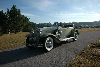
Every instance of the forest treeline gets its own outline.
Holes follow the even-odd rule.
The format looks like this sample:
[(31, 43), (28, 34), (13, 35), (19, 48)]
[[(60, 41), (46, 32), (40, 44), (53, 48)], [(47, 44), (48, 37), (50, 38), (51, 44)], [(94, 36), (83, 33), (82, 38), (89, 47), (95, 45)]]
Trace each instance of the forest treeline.
[[(0, 35), (8, 33), (9, 29), (11, 33), (15, 33), (16, 35), (16, 32), (22, 31), (23, 32), (28, 32), (32, 30), (32, 29), (36, 29), (37, 27), (41, 28), (44, 27), (53, 25), (49, 22), (50, 23), (41, 23), (37, 24), (33, 22), (30, 22), (29, 19), (31, 19), (26, 16), (22, 15), (21, 16), (21, 12), (19, 8), (18, 10), (16, 7), (16, 5), (13, 5), (11, 9), (8, 9), (7, 7), (7, 12), (4, 13), (2, 9), (2, 11), (0, 11)], [(83, 24), (84, 25), (100, 25), (100, 19), (99, 21), (89, 22), (74, 22), (70, 23), (72, 22), (66, 23), (65, 22), (63, 23), (64, 25), (69, 24), (74, 24), (75, 26), (79, 26)]]
[(0, 35), (7, 33), (8, 33), (8, 31), (9, 29), (11, 33), (14, 33), (15, 31), (15, 33), (20, 31), (27, 32), (31, 31), (31, 30), (36, 28), (38, 26), (39, 27), (43, 27), (47, 25), (45, 24), (37, 24), (33, 22), (30, 22), (29, 20), (30, 18), (25, 17), (27, 16), (21, 15), (21, 13), (20, 9), (18, 9), (17, 10), (16, 5), (13, 5), (11, 9), (9, 10), (7, 7), (7, 12), (4, 13), (2, 9), (2, 11), (0, 11)]

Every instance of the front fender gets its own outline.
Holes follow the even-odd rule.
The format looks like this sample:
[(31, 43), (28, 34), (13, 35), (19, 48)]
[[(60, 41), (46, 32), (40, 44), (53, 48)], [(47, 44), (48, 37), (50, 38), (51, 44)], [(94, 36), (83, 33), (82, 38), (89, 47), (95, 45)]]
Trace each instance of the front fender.
[(30, 37), (32, 35), (28, 34), (24, 37), (28, 37), (29, 36)]
[(54, 42), (56, 43), (60, 43), (60, 41), (55, 35), (50, 33), (46, 33), (46, 34), (41, 35), (41, 39), (44, 40), (43, 38), (48, 37), (48, 36), (53, 38)]

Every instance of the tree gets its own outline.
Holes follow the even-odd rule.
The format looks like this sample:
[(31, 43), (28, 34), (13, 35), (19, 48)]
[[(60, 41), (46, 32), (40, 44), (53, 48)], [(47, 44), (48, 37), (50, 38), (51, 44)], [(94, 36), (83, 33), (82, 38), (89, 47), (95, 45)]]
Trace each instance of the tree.
[(36, 23), (32, 22), (30, 22), (32, 26), (30, 26), (34, 29), (36, 29), (37, 26)]
[(0, 29), (0, 37), (3, 33), (2, 32), (1, 26)]
[(31, 28), (32, 25), (29, 20), (29, 18), (25, 17), (24, 16), (23, 23), (24, 23), (22, 31), (24, 32), (28, 32), (32, 30), (32, 26)]
[(11, 28), (15, 33), (21, 30), (22, 28), (23, 23), (22, 20), (21, 16), (20, 9), (17, 9), (15, 4), (14, 6), (13, 4), (13, 6), (9, 12), (9, 8), (7, 12), (7, 13), (9, 20), (9, 22), (8, 22), (10, 26), (9, 25), (10, 30)]
[(7, 25), (8, 20), (6, 12), (4, 14), (3, 11), (4, 10), (0, 11), (0, 25), (2, 33), (6, 33)]
[(0, 33), (6, 33), (7, 28), (9, 30), (10, 28), (11, 32), (15, 32), (16, 35), (16, 32), (21, 31), (26, 31), (24, 32), (32, 30), (32, 26), (35, 30), (36, 26), (36, 23), (32, 23), (28, 20), (30, 19), (28, 18), (23, 15), (21, 15), (20, 10), (21, 9), (17, 9), (15, 4), (14, 6), (13, 4), (13, 6), (10, 11), (7, 7), (7, 12), (3, 13), (3, 9), (1, 12), (0, 10)]

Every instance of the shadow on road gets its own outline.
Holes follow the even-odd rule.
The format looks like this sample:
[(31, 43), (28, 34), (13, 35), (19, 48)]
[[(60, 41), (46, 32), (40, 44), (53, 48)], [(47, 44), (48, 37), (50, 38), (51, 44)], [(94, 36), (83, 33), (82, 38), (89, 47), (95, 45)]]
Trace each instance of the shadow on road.
[[(43, 47), (36, 47), (32, 49), (30, 49), (26, 47), (23, 47), (18, 49), (6, 51), (0, 52), (0, 65), (1, 65), (13, 62), (25, 59), (39, 55), (46, 53), (43, 49)], [(56, 46), (54, 48), (61, 46), (63, 44), (69, 43), (72, 41), (68, 42), (61, 42), (60, 44), (56, 44)]]
[(15, 50), (7, 51), (0, 52), (0, 65), (1, 65), (13, 62), (25, 59), (39, 55), (43, 54), (44, 53), (45, 53), (43, 49), (43, 47), (36, 47), (32, 49), (29, 49), (26, 47), (22, 48), (16, 49)]

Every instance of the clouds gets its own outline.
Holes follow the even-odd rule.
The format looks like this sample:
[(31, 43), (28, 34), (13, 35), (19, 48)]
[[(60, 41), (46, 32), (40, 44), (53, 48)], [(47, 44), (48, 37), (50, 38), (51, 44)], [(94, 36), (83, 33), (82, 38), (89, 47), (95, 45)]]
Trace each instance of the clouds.
[(5, 9), (0, 9), (1, 12), (3, 10), (3, 12), (7, 12)]
[[(39, 17), (41, 16), (34, 15), (30, 13), (20, 13), (23, 15), (28, 17), (28, 19), (29, 17), (31, 22), (37, 21), (36, 22), (38, 21), (36, 20), (44, 20)], [(33, 21), (33, 19), (34, 19), (34, 20)]]
[(35, 17), (40, 19), (39, 16), (34, 15), (30, 13), (21, 13), (21, 14), (31, 18), (35, 18)]
[[(22, 2), (24, 2), (24, 4), (28, 5), (24, 7), (22, 7), (23, 9), (27, 8), (25, 9), (29, 8), (34, 9), (34, 8), (41, 11), (49, 11), (56, 10), (60, 11), (58, 10), (72, 9), (83, 11), (84, 11), (85, 7), (89, 7), (90, 5), (91, 9), (93, 5), (95, 5), (94, 1), (95, 2), (98, 2), (98, 0), (92, 0), (92, 3), (91, 0), (80, 0), (82, 1), (78, 0), (27, 0)], [(98, 6), (99, 6), (99, 5), (98, 4)]]
[(99, 6), (100, 8), (100, 5), (98, 5)]
[(27, 1), (23, 2), (32, 8), (35, 8), (42, 11), (52, 8), (52, 6), (55, 4), (49, 0), (29, 0), (31, 1), (27, 0), (25, 0)]
[(22, 9), (27, 9), (31, 7), (29, 7), (19, 7)]
[(51, 8), (49, 7), (53, 5), (53, 3), (48, 0), (43, 0), (41, 1), (37, 3), (36, 2), (34, 6), (40, 10), (45, 10), (49, 8)]
[(70, 18), (74, 18), (72, 17), (79, 18), (91, 18), (100, 17), (100, 14), (98, 13), (91, 12), (83, 13), (64, 13), (61, 12), (61, 13), (54, 16), (57, 17), (61, 19)]
[(31, 17), (29, 16), (35, 16), (35, 15), (28, 13), (20, 13), (23, 15)]
[[(31, 6), (31, 8), (35, 8), (35, 9), (39, 10), (39, 11), (41, 14), (41, 16), (39, 15), (41, 18), (42, 20), (45, 16), (46, 20), (47, 18), (49, 22), (50, 20), (55, 18), (57, 21), (57, 19), (65, 21), (65, 20), (70, 18), (74, 18), (78, 20), (80, 19), (78, 18), (86, 20), (88, 18), (95, 18), (100, 17), (100, 13), (96, 12), (98, 10), (94, 7), (98, 6), (99, 8), (100, 5), (96, 4), (92, 4), (94, 3), (89, 0), (88, 1), (86, 0), (81, 0), (83, 1), (77, 0), (41, 0), (35, 1), (37, 0), (33, 1), (35, 0), (28, 2), (26, 3), (30, 5), (28, 6)], [(98, 1), (92, 0), (93, 1), (97, 2)], [(91, 20), (90, 21), (93, 19), (90, 19), (88, 20), (87, 21)], [(48, 18), (49, 17), (51, 18)], [(37, 19), (38, 21), (38, 18)]]
[(75, 10), (82, 10), (80, 11), (85, 10), (84, 8), (86, 7), (74, 7)]
[(58, 22), (62, 21), (63, 23), (63, 21), (66, 22), (70, 22), (74, 21), (79, 22), (90, 22), (91, 20), (91, 22), (95, 20), (95, 21), (99, 21), (100, 19), (100, 13), (90, 12), (83, 13), (79, 13), (75, 12), (76, 13), (72, 13), (66, 12), (68, 13), (63, 12), (61, 13), (57, 13), (54, 15), (52, 15), (52, 17), (55, 16), (53, 17), (58, 18)]
[(31, 21), (36, 22), (50, 22), (52, 19), (52, 22), (57, 21), (64, 21), (69, 20), (69, 22), (76, 20), (82, 19), (87, 21), (91, 20), (90, 21), (94, 19), (95, 20), (99, 20), (100, 18), (100, 0), (19, 0), (15, 1), (11, 0), (10, 1), (6, 1), (7, 2), (5, 6), (4, 3), (5, 5), (5, 1), (2, 0), (3, 1), (2, 4), (0, 0), (0, 5), (2, 6), (0, 10), (3, 10), (5, 12), (7, 11), (3, 9), (11, 8), (13, 4), (17, 6), (17, 8), (21, 10), (21, 14), (27, 16), (29, 18), (30, 18)]

